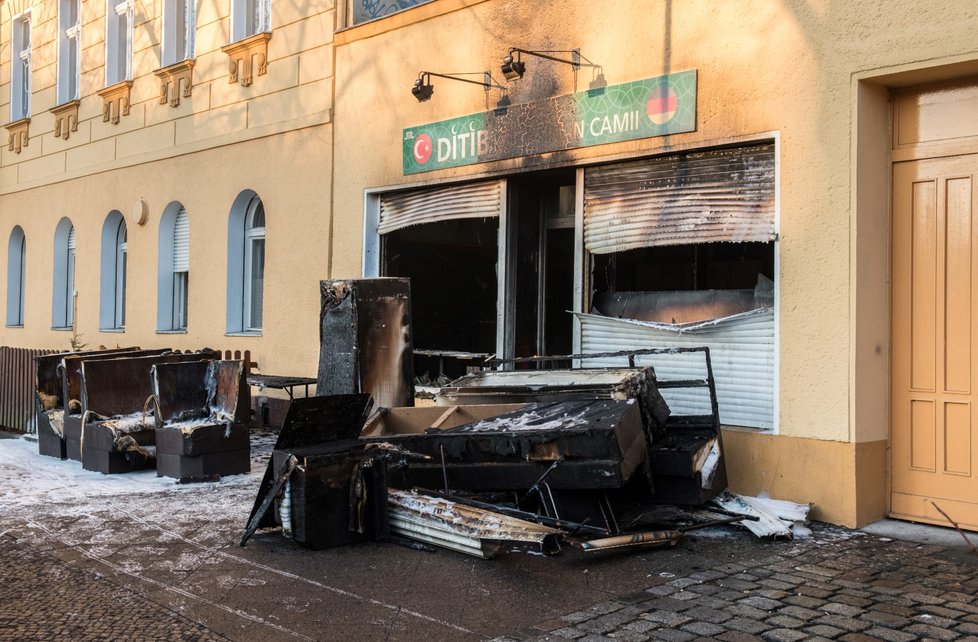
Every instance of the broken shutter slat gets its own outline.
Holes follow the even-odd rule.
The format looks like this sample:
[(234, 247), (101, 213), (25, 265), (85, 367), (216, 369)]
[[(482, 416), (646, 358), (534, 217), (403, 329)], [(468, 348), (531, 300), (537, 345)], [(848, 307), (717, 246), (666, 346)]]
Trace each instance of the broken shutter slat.
[[(722, 424), (770, 429), (774, 427), (774, 391), (775, 371), (774, 308), (762, 308), (706, 323), (674, 325), (626, 320), (590, 314), (577, 314), (582, 326), (582, 353), (595, 353), (638, 349), (706, 346), (710, 348)], [(678, 353), (636, 357), (636, 365), (652, 365), (657, 376), (661, 380), (703, 378), (705, 374), (705, 366)], [(671, 409), (678, 414), (707, 414), (710, 408), (708, 396), (700, 389), (663, 389), (662, 393)], [(623, 359), (588, 359), (588, 366), (622, 367)]]
[(586, 169), (585, 177), (584, 234), (588, 250), (596, 255), (646, 247), (713, 242), (767, 242), (775, 239), (774, 203), (775, 187), (775, 156), (773, 142), (760, 145), (689, 153)]
[(185, 209), (181, 208), (176, 218), (174, 230), (173, 261), (173, 272), (189, 272), (189, 222)]
[(387, 194), (381, 196), (379, 233), (384, 234), (413, 225), (456, 219), (499, 217), (502, 206), (503, 198), (502, 180)]
[(75, 250), (77, 246), (76, 233), (74, 226), (72, 226), (68, 234), (67, 247), (68, 250)]

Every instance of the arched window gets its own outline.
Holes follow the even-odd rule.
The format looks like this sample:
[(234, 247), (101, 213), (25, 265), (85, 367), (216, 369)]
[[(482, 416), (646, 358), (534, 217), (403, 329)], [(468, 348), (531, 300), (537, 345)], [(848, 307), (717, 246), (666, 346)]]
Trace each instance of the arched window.
[(122, 330), (125, 326), (127, 253), (127, 227), (121, 213), (113, 210), (107, 217), (103, 225), (102, 236), (100, 311), (100, 330)]
[(188, 319), (189, 257), (189, 221), (185, 208), (178, 202), (172, 202), (165, 208), (160, 224), (158, 248), (158, 331), (186, 331)]
[(263, 305), (265, 250), (265, 215), (263, 203), (256, 193), (247, 189), (236, 198), (229, 217), (228, 246), (227, 332), (232, 333), (260, 333), (263, 325)]
[(15, 226), (11, 233), (8, 244), (7, 299), (7, 307), (6, 326), (24, 326), (25, 263), (26, 257), (26, 242), (23, 230), (20, 226)]
[(74, 314), (76, 238), (75, 229), (70, 219), (64, 217), (59, 222), (55, 230), (52, 302), (52, 328), (59, 329), (69, 329), (73, 326)]

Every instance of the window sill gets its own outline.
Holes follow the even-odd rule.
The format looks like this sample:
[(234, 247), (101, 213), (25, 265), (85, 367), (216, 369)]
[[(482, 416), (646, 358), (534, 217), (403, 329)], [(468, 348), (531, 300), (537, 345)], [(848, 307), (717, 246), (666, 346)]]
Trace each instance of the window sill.
[(29, 125), (31, 121), (30, 117), (25, 117), (8, 123), (5, 127), (8, 132), (8, 150), (17, 154), (21, 153), (23, 147), (29, 146)]
[(192, 96), (193, 76), (193, 70), (196, 60), (192, 58), (188, 58), (156, 70), (154, 74), (161, 80), (161, 87), (159, 104), (168, 104), (172, 107), (179, 107), (181, 97), (188, 98)]
[(158, 329), (155, 334), (187, 334), (187, 329), (174, 329), (166, 330)]
[(262, 337), (262, 331), (235, 331), (233, 332), (226, 332), (224, 336), (231, 337)]
[(99, 328), (99, 332), (110, 333), (122, 333), (126, 332), (124, 327), (122, 328)]
[(25, 326), (22, 324), (6, 324), (5, 327), (8, 328), (22, 328)]
[(67, 332), (72, 331), (75, 329), (71, 326), (61, 327), (52, 326), (51, 329), (52, 331), (56, 331)]
[(224, 46), (220, 49), (229, 57), (229, 84), (239, 83), (244, 87), (250, 86), (253, 81), (253, 76), (263, 76), (267, 71), (267, 44), (272, 36), (272, 32), (260, 32)]

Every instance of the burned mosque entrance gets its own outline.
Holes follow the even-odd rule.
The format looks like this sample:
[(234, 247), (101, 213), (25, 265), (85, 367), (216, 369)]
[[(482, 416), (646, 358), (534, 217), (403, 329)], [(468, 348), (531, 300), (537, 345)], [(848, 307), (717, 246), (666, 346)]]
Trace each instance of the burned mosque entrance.
[[(721, 416), (725, 424), (774, 429), (776, 264), (775, 143), (754, 143), (581, 168), (520, 174), (506, 179), (384, 194), (379, 198), (379, 274), (411, 278), (417, 374), (433, 378), (457, 378), (492, 354), (504, 358), (707, 345), (711, 349)], [(667, 376), (701, 377), (681, 360), (655, 354), (638, 360)], [(708, 401), (687, 390), (666, 401), (691, 413)], [(590, 359), (585, 366), (624, 366), (623, 359)], [(546, 367), (569, 367), (570, 363), (549, 363)], [(513, 364), (517, 369), (538, 364)]]

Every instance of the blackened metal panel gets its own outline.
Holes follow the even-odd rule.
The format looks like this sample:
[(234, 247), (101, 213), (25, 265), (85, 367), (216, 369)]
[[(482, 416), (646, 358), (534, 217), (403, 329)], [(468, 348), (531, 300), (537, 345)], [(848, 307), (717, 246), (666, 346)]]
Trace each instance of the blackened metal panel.
[(81, 364), (81, 391), (83, 410), (91, 411), (106, 417), (125, 415), (143, 411), (153, 391), (150, 374), (151, 367), (157, 364), (192, 361), (198, 361), (206, 357), (206, 353), (171, 354), (119, 358), (103, 360), (83, 360)]
[(775, 146), (773, 142), (758, 145), (685, 153), (630, 162), (587, 168), (585, 174), (584, 235), (587, 249), (596, 255), (646, 247), (713, 242), (767, 242), (775, 239)]
[(414, 400), (410, 288), (410, 280), (405, 278), (377, 278), (373, 279), (321, 281), (321, 349), (317, 393), (323, 395), (369, 393), (378, 405), (386, 407), (411, 406)]
[(113, 350), (72, 353), (65, 355), (62, 360), (60, 371), (62, 383), (62, 400), (67, 410), (72, 410), (68, 407), (71, 401), (77, 401), (81, 404), (82, 396), (81, 373), (81, 365), (83, 361), (94, 361), (110, 359), (118, 359), (124, 357), (133, 357), (157, 355), (170, 351), (167, 347), (162, 349), (134, 350)]
[[(320, 396), (296, 399), (291, 404), (275, 445), (275, 450), (287, 450), (337, 440), (355, 440), (364, 425), (371, 406), (370, 396), (366, 394)], [(274, 474), (273, 462), (269, 460), (254, 504), (248, 519), (250, 525), (266, 496), (272, 490)], [(275, 526), (274, 517), (267, 511), (257, 524), (257, 529)]]
[(495, 218), (500, 216), (503, 202), (504, 181), (483, 182), (385, 194), (380, 199), (380, 220), (377, 232), (382, 234), (413, 225), (457, 219), (480, 218)]

